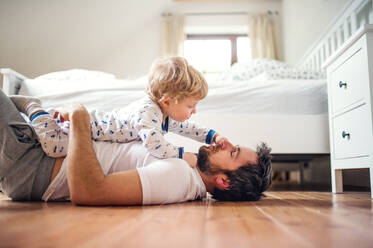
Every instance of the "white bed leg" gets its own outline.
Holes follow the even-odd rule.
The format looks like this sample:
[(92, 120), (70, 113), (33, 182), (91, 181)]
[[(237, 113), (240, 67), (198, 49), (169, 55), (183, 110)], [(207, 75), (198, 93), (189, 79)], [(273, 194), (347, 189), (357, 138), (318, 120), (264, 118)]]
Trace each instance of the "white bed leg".
[(332, 182), (332, 192), (335, 193), (342, 193), (343, 191), (343, 185), (342, 170), (340, 169), (333, 169), (331, 170)]

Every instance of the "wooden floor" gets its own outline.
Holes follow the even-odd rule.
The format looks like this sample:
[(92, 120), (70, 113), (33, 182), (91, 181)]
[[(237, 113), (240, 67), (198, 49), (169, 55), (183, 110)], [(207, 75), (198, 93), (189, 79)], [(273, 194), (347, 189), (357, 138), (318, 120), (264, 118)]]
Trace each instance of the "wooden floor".
[(296, 191), (269, 191), (266, 198), (258, 202), (226, 203), (209, 200), (159, 206), (115, 207), (80, 207), (67, 203), (44, 203), (36, 202), (26, 203), (12, 202), (4, 196), (0, 196), (0, 247), (171, 247), (175, 248), (184, 247), (192, 248), (196, 247), (231, 247), (347, 247), (373, 247), (373, 210), (369, 192), (355, 192), (334, 195), (328, 192)]

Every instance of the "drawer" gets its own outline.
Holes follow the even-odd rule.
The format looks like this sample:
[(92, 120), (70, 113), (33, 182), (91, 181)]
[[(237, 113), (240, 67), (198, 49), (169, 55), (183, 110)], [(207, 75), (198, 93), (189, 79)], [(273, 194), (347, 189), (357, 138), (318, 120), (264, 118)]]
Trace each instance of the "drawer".
[(358, 157), (364, 156), (368, 156), (373, 148), (372, 147), (372, 130), (371, 115), (370, 106), (366, 104), (364, 105), (338, 116), (333, 119), (333, 133), (334, 153), (336, 159)]
[(332, 113), (335, 113), (354, 103), (355, 103), (365, 98), (369, 97), (369, 77), (366, 47), (362, 41), (365, 36), (364, 36), (342, 56), (335, 62), (336, 66), (335, 69), (331, 73), (329, 83), (329, 89), (331, 93)]

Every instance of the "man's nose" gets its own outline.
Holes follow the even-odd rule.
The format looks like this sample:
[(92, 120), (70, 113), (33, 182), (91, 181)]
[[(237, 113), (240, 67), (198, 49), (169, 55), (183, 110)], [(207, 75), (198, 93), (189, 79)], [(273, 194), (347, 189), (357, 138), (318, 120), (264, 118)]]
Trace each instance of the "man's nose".
[(235, 146), (234, 146), (228, 141), (224, 141), (224, 145), (223, 143), (222, 147), (225, 151), (225, 149), (229, 149), (234, 151), (236, 149)]

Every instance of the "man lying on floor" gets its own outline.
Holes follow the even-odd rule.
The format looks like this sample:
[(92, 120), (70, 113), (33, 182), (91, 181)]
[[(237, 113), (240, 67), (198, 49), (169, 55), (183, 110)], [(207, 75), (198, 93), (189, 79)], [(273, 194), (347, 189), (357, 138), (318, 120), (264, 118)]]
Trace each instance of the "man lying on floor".
[(270, 150), (265, 144), (261, 144), (255, 151), (245, 147), (226, 144), (224, 148), (217, 146), (201, 147), (197, 157), (186, 161), (174, 158), (161, 160), (151, 156), (146, 149), (138, 141), (124, 144), (91, 141), (88, 111), (81, 105), (72, 105), (65, 108), (62, 112), (64, 119), (70, 121), (70, 136), (67, 157), (54, 159), (46, 156), (37, 140), (32, 128), (28, 125), (10, 99), (0, 89), (0, 189), (13, 200), (43, 200), (47, 201), (69, 199), (75, 204), (90, 205), (129, 205), (173, 203), (205, 198), (208, 191), (216, 200), (241, 201), (259, 200), (266, 189), (270, 186), (272, 172)]

